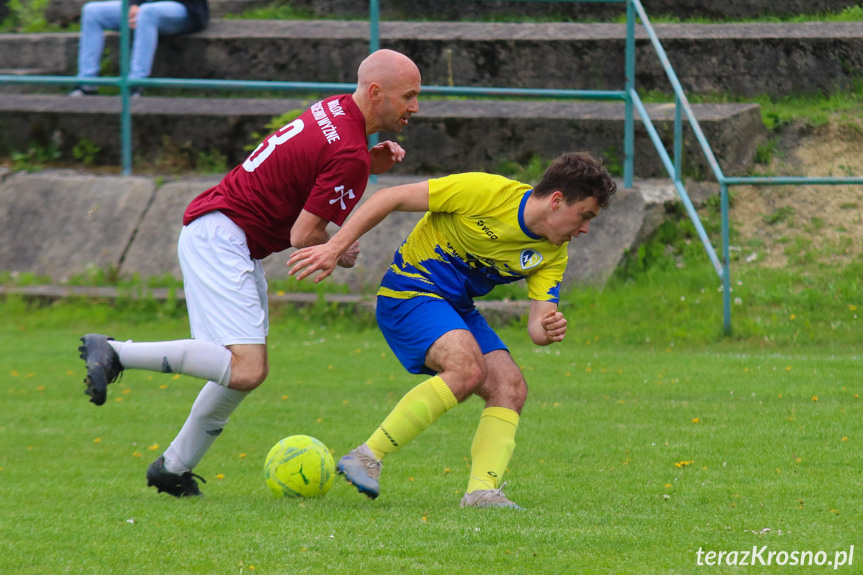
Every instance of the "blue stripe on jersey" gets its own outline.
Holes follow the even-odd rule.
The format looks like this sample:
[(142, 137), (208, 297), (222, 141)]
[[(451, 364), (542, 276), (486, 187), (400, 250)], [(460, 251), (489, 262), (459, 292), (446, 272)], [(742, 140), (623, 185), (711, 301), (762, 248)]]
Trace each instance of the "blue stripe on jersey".
[[(458, 310), (465, 312), (474, 309), (473, 299), (487, 294), (496, 286), (511, 283), (524, 278), (520, 274), (505, 275), (494, 268), (478, 262), (471, 264), (437, 246), (434, 250), (438, 258), (430, 258), (418, 262), (418, 267), (404, 260), (400, 250), (395, 253), (394, 262), (383, 278), (381, 286), (396, 291), (408, 292), (417, 291), (434, 293), (446, 299)], [(560, 291), (558, 286), (552, 291)]]
[(537, 240), (541, 239), (541, 236), (535, 234), (529, 229), (525, 223), (524, 218), (524, 212), (528, 199), (532, 193), (532, 189), (525, 192), (525, 193), (520, 203), (518, 213), (518, 222), (520, 227), (525, 234), (532, 239)]

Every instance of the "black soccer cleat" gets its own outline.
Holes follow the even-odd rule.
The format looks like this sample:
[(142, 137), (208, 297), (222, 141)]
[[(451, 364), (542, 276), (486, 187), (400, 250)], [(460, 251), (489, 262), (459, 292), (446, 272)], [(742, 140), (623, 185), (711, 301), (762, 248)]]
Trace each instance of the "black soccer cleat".
[(194, 497), (203, 495), (199, 489), (196, 478), (206, 483), (204, 479), (198, 475), (188, 471), (182, 474), (175, 474), (170, 472), (165, 469), (164, 460), (164, 456), (161, 456), (151, 464), (147, 471), (148, 486), (152, 487), (156, 487), (159, 493), (165, 492), (175, 497)]
[(114, 339), (104, 335), (96, 334), (87, 334), (79, 339), (84, 343), (78, 348), (81, 353), (80, 358), (86, 361), (87, 375), (84, 381), (87, 385), (86, 394), (90, 396), (90, 401), (98, 406), (104, 404), (106, 400), (107, 385), (116, 381), (124, 369), (115, 350), (107, 341)]

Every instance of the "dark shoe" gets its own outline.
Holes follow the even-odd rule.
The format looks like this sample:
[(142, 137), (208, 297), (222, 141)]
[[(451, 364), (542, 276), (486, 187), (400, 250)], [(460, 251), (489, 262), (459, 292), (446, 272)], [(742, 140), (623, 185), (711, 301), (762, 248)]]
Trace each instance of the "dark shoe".
[(98, 90), (95, 88), (85, 87), (77, 87), (68, 94), (71, 97), (78, 97), (98, 95)]
[(130, 98), (139, 98), (143, 97), (143, 88), (140, 87), (130, 88)]
[(195, 478), (199, 479), (206, 484), (206, 480), (190, 471), (180, 474), (176, 474), (166, 471), (164, 463), (164, 456), (161, 456), (151, 464), (147, 471), (148, 486), (156, 487), (159, 493), (165, 492), (175, 497), (191, 497), (203, 495), (199, 489)]
[(123, 371), (118, 355), (108, 341), (113, 339), (101, 334), (88, 334), (80, 338), (83, 343), (79, 348), (81, 359), (85, 360), (87, 369), (87, 376), (84, 381), (87, 385), (86, 394), (90, 396), (90, 401), (99, 407), (106, 402), (106, 389), (108, 384), (115, 382)]

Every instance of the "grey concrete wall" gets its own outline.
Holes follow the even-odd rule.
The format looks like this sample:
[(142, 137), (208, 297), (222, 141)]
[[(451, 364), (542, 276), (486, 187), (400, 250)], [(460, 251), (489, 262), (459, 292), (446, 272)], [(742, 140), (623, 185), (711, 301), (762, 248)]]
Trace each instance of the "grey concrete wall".
[[(172, 181), (158, 187), (154, 180), (137, 177), (96, 176), (69, 172), (35, 174), (15, 174), (0, 182), (0, 270), (49, 275), (56, 282), (61, 282), (92, 267), (99, 269), (113, 268), (126, 277), (136, 273), (145, 278), (169, 274), (180, 279), (176, 245), (182, 225), (182, 214), (189, 202), (201, 192), (218, 182), (218, 178)], [(590, 233), (570, 244), (570, 264), (565, 277), (565, 284), (603, 285), (623, 258), (625, 251), (634, 249), (663, 221), (666, 202), (675, 200), (676, 195), (668, 181), (641, 181), (634, 190), (621, 190), (612, 203), (592, 224)], [(338, 269), (332, 280), (349, 285), (353, 293), (372, 293), (390, 262), (394, 252), (419, 219), (420, 214), (394, 214), (361, 239), (361, 255), (357, 266), (350, 270)], [(270, 278), (286, 278), (289, 252), (269, 256), (264, 264)], [(384, 176), (367, 189), (364, 200), (381, 188), (419, 179), (415, 177)], [(711, 191), (711, 187), (695, 186), (694, 201), (702, 201)]]
[(28, 174), (9, 177), (0, 184), (0, 268), (7, 271), (17, 271), (51, 276), (53, 280), (60, 282), (91, 267), (106, 269), (119, 263), (153, 197), (155, 187), (152, 181), (144, 178), (61, 174)]
[[(398, 174), (430, 174), (475, 170), (496, 171), (502, 161), (525, 162), (535, 155), (548, 159), (575, 148), (622, 161), (624, 111), (623, 104), (606, 103), (444, 101), (421, 101), (420, 112), (398, 138), (408, 152), (405, 161), (393, 170)], [(245, 147), (257, 143), (250, 134), (264, 131), (272, 117), (291, 110), (305, 108), (311, 103), (297, 100), (146, 98), (132, 102), (134, 157), (154, 161), (172, 149), (196, 157), (198, 153), (216, 149), (227, 157), (229, 166), (237, 165), (249, 154)], [(54, 143), (69, 158), (72, 147), (85, 138), (102, 148), (98, 158), (101, 163), (119, 164), (119, 98), (7, 95), (0, 99), (0, 150), (24, 150), (31, 142), (44, 146)], [(751, 165), (757, 146), (765, 141), (766, 135), (758, 105), (747, 104), (694, 106), (696, 115), (726, 175), (743, 174)], [(640, 121), (636, 124), (635, 175), (642, 178), (663, 177), (666, 173)], [(669, 149), (672, 141), (673, 105), (648, 105), (648, 110)], [(685, 136), (688, 172), (708, 174), (706, 160), (687, 129)], [(382, 139), (396, 139), (395, 135), (383, 133)]]
[[(488, 86), (575, 89), (621, 89), (624, 85), (624, 24), (509, 24), (384, 22), (381, 27), (382, 46), (400, 50), (416, 60), (426, 85)], [(691, 93), (727, 92), (744, 96), (823, 92), (850, 88), (863, 71), (863, 24), (848, 23), (756, 24), (664, 24), (654, 27), (683, 87)], [(267, 80), (354, 83), (356, 68), (368, 50), (368, 26), (361, 22), (329, 21), (216, 21), (206, 30), (198, 34), (162, 39), (154, 64), (153, 77)], [(73, 34), (9, 35), (0, 35), (0, 68), (48, 69), (52, 74), (76, 74), (77, 35)], [(638, 32), (636, 82), (639, 89), (670, 91), (670, 85), (645, 34)], [(116, 37), (106, 43), (116, 56)]]

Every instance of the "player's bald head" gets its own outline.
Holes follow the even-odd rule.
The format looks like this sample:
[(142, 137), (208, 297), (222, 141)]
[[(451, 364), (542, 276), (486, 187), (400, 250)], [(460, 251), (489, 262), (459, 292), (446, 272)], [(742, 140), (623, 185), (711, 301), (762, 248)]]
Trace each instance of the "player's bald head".
[(366, 88), (375, 82), (385, 90), (389, 89), (396, 83), (400, 81), (418, 79), (420, 78), (420, 72), (412, 60), (403, 54), (389, 49), (381, 49), (371, 54), (363, 60), (358, 69), (358, 85), (360, 89)]
[(370, 54), (359, 66), (357, 90), (352, 97), (365, 118), (367, 135), (383, 130), (399, 133), (408, 124), (410, 116), (419, 111), (418, 96), (421, 90), (421, 76), (419, 70), (413, 61), (403, 54), (392, 50), (382, 49)]

